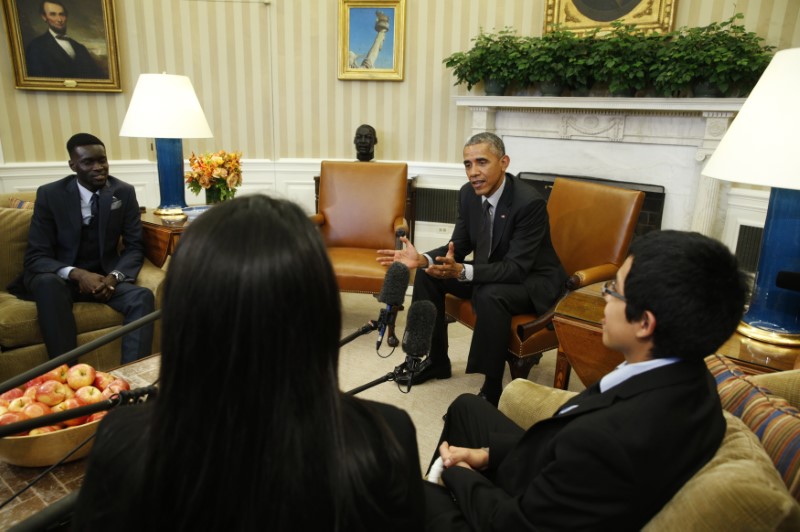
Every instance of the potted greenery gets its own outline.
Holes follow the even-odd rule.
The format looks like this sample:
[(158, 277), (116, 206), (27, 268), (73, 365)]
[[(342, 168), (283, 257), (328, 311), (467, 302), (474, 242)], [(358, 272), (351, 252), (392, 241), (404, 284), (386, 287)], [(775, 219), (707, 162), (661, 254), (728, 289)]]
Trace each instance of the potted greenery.
[(451, 68), (456, 79), (455, 85), (466, 83), (468, 90), (480, 82), (484, 82), (487, 95), (502, 95), (507, 87), (521, 80), (522, 71), (520, 64), (522, 57), (521, 39), (513, 29), (506, 28), (496, 33), (486, 33), (482, 31), (472, 39), (473, 45), (470, 50), (463, 52), (456, 52), (442, 60), (446, 67)]
[(625, 24), (619, 21), (611, 22), (612, 29), (609, 33), (595, 39), (593, 54), (596, 58), (595, 73), (597, 80), (608, 84), (609, 93), (613, 96), (634, 96), (636, 92), (647, 87), (649, 83), (648, 70), (654, 59), (657, 40), (632, 24)]
[(691, 87), (695, 96), (718, 96), (731, 93), (735, 91), (746, 93), (753, 87), (771, 59), (771, 52), (774, 47), (764, 45), (763, 40), (753, 32), (748, 32), (744, 26), (734, 23), (744, 16), (739, 13), (725, 21), (712, 23), (703, 27), (683, 28), (676, 33), (663, 55), (662, 60), (653, 65), (653, 74), (660, 85), (666, 83), (674, 89), (681, 83)]
[(527, 72), (523, 77), (531, 84), (539, 83), (542, 95), (549, 96), (559, 96), (566, 87), (576, 91), (584, 88), (587, 92), (591, 81), (594, 61), (591, 55), (589, 43), (593, 37), (581, 37), (570, 31), (557, 26), (541, 37), (531, 37), (523, 41), (523, 55), (526, 59)]

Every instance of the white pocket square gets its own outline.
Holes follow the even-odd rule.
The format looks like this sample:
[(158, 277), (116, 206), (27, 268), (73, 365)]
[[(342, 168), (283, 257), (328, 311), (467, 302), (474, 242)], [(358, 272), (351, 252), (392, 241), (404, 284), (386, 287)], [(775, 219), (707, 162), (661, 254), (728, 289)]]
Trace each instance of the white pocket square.
[(116, 197), (112, 197), (111, 210), (115, 210), (121, 208), (122, 206), (122, 201)]

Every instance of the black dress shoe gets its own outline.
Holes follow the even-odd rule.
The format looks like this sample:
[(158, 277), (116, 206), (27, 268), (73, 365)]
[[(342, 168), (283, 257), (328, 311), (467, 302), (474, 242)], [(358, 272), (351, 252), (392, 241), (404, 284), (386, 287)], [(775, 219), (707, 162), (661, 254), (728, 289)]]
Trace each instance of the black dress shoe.
[[(445, 363), (433, 364), (431, 359), (427, 359), (420, 364), (420, 369), (412, 375), (410, 379), (412, 385), (416, 385), (421, 384), (431, 379), (446, 379), (451, 377), (451, 366), (449, 360)], [(405, 384), (409, 383), (410, 372), (406, 369), (395, 378), (398, 383)]]

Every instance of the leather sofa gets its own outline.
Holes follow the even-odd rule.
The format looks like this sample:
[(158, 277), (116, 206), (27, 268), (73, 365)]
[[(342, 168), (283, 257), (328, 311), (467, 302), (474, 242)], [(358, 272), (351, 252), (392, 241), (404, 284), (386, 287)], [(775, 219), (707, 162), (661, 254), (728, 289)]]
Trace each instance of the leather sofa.
[[(32, 215), (32, 203), (35, 199), (35, 192), (20, 192), (0, 195), (0, 285), (0, 383), (8, 379), (47, 361), (48, 357), (38, 325), (35, 302), (21, 300), (6, 291), (6, 286), (22, 271), (28, 233)], [(123, 316), (106, 305), (80, 302), (73, 306), (78, 332), (78, 346), (94, 340), (122, 326)], [(111, 342), (83, 356), (80, 360), (102, 370), (109, 370), (120, 365), (121, 338)], [(135, 284), (150, 288), (156, 296), (156, 307), (160, 308), (160, 289), (165, 273), (146, 259)], [(160, 321), (155, 322), (153, 353), (160, 351)], [(21, 200), (14, 203), (31, 202), (21, 208), (10, 208), (12, 200)]]
[[(733, 362), (719, 355), (712, 355), (705, 360), (716, 380), (727, 424), (724, 440), (714, 458), (692, 477), (664, 508), (643, 528), (647, 531), (665, 531), (682, 530), (705, 531), (800, 530), (800, 410), (800, 370), (754, 376), (745, 375)], [(521, 379), (514, 379), (503, 391), (498, 408), (519, 425), (526, 428), (554, 413), (574, 392), (552, 388)]]

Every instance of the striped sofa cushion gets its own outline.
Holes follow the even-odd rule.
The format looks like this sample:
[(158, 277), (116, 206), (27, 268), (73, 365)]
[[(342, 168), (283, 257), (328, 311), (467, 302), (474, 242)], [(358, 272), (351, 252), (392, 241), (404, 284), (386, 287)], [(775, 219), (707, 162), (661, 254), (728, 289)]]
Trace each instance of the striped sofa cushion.
[(28, 209), (34, 209), (34, 202), (22, 200), (17, 198), (13, 197), (9, 199), (9, 203), (8, 208)]
[(713, 355), (705, 359), (706, 363), (715, 378), (723, 408), (740, 418), (757, 436), (778, 470), (791, 494), (800, 502), (800, 411), (793, 407), (784, 399), (775, 395), (766, 388), (755, 385), (748, 378), (731, 360), (719, 355)]

